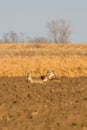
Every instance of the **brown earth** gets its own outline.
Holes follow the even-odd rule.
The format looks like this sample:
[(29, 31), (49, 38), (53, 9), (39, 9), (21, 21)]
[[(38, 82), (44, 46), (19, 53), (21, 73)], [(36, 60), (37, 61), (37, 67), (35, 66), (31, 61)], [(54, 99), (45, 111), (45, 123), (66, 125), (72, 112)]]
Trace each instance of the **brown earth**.
[(2, 77), (4, 78), (0, 78), (0, 130), (87, 130), (87, 77), (81, 77), (73, 78), (65, 77), (61, 77), (60, 76), (58, 80), (53, 80), (46, 82), (42, 84), (34, 84), (27, 82), (25, 77), (12, 77), (14, 78)]
[[(42, 44), (0, 44), (0, 130), (87, 130), (87, 44), (62, 44), (58, 45)], [(39, 76), (46, 73), (45, 72), (50, 69), (56, 73), (57, 79), (52, 80), (45, 82), (42, 84), (37, 83), (36, 85), (26, 81), (26, 72), (31, 72), (35, 76)]]

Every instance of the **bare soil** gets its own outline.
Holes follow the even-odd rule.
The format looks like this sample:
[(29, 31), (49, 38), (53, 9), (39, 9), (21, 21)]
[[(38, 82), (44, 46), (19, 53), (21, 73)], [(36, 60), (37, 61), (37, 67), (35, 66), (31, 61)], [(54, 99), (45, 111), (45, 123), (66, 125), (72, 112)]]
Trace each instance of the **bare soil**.
[(49, 82), (45, 82), (42, 84), (36, 84), (28, 82), (27, 82), (25, 77), (4, 77), (0, 78), (0, 130), (87, 130), (87, 77), (79, 77), (73, 78), (67, 77), (61, 76), (63, 77), (58, 77), (58, 79), (47, 81)]

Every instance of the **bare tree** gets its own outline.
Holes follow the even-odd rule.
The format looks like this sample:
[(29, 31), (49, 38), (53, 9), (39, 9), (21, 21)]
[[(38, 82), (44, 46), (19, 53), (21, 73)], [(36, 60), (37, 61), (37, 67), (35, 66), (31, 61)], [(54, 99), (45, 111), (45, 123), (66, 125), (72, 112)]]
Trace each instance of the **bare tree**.
[(20, 31), (19, 38), (19, 42), (24, 43), (26, 41), (25, 37), (25, 33), (21, 32)]
[(3, 42), (5, 42), (10, 43), (8, 42), (13, 43), (14, 43), (18, 42), (19, 38), (18, 40), (18, 36), (16, 32), (12, 31), (8, 32), (3, 34)]
[(70, 24), (66, 22), (67, 21), (60, 19), (62, 20), (53, 20), (49, 22), (48, 23), (47, 25), (51, 39), (50, 38), (51, 42), (58, 43), (65, 43), (69, 42), (70, 34), (71, 36), (71, 31)]
[(4, 33), (3, 36), (3, 42), (8, 43), (9, 43), (9, 33)]

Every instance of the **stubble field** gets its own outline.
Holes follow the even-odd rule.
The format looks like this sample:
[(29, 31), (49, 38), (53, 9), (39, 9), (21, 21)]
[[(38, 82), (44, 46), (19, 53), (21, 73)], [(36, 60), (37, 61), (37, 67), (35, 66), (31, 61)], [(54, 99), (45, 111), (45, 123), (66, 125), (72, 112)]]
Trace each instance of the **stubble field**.
[[(87, 44), (29, 44), (0, 44), (0, 130), (87, 130)], [(52, 80), (45, 82), (42, 84), (36, 83), (38, 84), (27, 82), (26, 79), (26, 73), (29, 72), (35, 77), (39, 77), (47, 72), (47, 70), (51, 70), (55, 72), (57, 79)]]

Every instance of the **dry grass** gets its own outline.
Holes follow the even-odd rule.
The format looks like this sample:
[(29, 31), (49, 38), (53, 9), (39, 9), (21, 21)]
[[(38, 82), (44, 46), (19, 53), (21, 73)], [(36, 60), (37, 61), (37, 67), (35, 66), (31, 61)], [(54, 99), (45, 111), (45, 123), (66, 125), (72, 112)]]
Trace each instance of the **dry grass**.
[(10, 76), (8, 77), (15, 76), (22, 76), (26, 75), (26, 72), (30, 72), (34, 75), (38, 76), (42, 74), (46, 73), (47, 70), (53, 70), (56, 74), (58, 76), (67, 76), (71, 77), (78, 76), (87, 76), (87, 44), (27, 44), (29, 43), (23, 44), (18, 44), (14, 43), (16, 44), (0, 44), (0, 76)]

